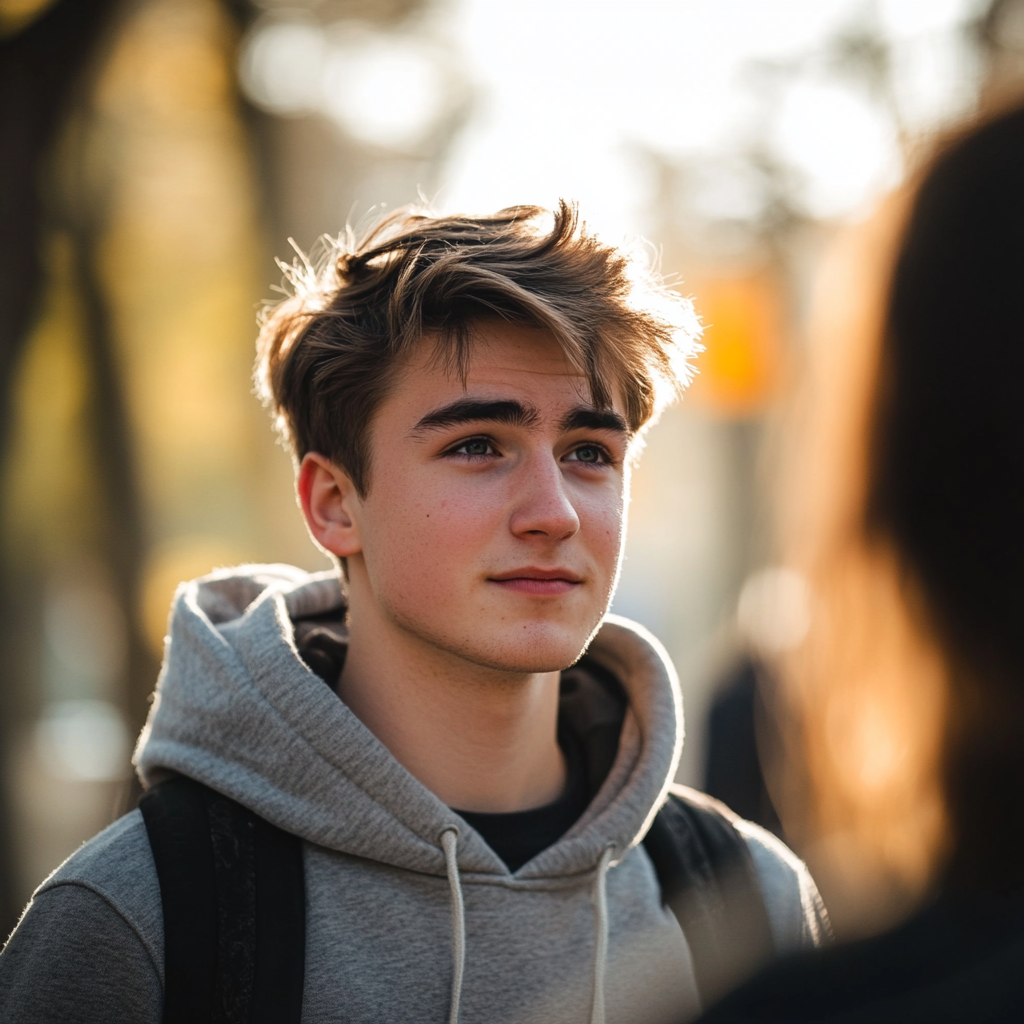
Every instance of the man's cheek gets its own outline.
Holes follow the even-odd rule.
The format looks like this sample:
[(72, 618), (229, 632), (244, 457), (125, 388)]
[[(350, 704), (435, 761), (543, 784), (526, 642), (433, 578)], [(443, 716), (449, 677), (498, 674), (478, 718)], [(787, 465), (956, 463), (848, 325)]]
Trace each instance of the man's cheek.
[(463, 497), (457, 495), (445, 498), (421, 517), (416, 527), (417, 534), (425, 538), (433, 546), (453, 554), (462, 551), (468, 553), (488, 540), (494, 532), (494, 510), (485, 503), (475, 499), (476, 496)]
[(588, 523), (591, 547), (606, 557), (615, 557), (622, 543), (624, 532), (624, 522), (621, 505), (604, 505), (593, 510)]
[(480, 545), (476, 535), (480, 529), (479, 519), (461, 514), (457, 509), (433, 507), (404, 517), (390, 525), (387, 535), (387, 560), (393, 572), (401, 573), (411, 579), (431, 579), (437, 581), (458, 575)]

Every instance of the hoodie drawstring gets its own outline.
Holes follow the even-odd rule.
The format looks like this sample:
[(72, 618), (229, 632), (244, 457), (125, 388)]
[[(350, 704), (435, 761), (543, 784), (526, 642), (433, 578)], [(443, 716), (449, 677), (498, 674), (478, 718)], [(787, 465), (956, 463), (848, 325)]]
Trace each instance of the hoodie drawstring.
[[(458, 827), (450, 826), (440, 836), (445, 858), (450, 891), (453, 945), (453, 970), (448, 1024), (458, 1024), (465, 962), (465, 949), (466, 943), (464, 902), (457, 858)], [(606, 880), (614, 853), (614, 845), (609, 845), (603, 852), (596, 868), (592, 897), (594, 906), (595, 928), (591, 1024), (605, 1024), (605, 1010), (604, 987), (607, 957), (609, 925)]]
[(605, 1009), (604, 986), (607, 957), (609, 928), (606, 881), (615, 848), (610, 844), (603, 852), (596, 869), (593, 892), (593, 899), (595, 922), (595, 935), (591, 1024), (605, 1024)]
[(458, 1024), (460, 1003), (465, 961), (465, 918), (463, 896), (457, 858), (457, 850), (458, 828), (450, 825), (441, 835), (441, 841), (444, 852), (450, 889), (453, 944), (453, 966), (449, 1018), (449, 1024)]

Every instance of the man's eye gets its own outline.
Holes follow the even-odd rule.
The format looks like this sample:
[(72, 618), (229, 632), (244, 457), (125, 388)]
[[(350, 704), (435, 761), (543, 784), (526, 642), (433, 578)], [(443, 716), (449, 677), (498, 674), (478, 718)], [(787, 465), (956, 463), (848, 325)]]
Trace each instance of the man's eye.
[(482, 439), (475, 439), (464, 442), (452, 451), (457, 454), (463, 454), (473, 456), (483, 456), (493, 453), (493, 448), (489, 441)]
[(575, 449), (566, 456), (566, 459), (570, 461), (577, 461), (589, 464), (602, 464), (608, 461), (605, 451), (599, 447), (592, 445), (584, 445)]

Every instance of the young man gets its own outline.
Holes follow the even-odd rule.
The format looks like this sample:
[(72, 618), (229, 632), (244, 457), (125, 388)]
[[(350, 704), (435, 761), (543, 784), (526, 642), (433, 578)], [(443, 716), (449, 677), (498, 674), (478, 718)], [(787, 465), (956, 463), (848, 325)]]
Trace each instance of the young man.
[[(707, 854), (701, 872), (658, 867), (693, 855), (685, 821), (648, 836), (676, 771), (682, 739), (681, 703), (675, 674), (661, 646), (640, 627), (607, 615), (621, 562), (631, 466), (644, 429), (686, 381), (698, 329), (688, 305), (583, 229), (564, 205), (553, 215), (523, 207), (480, 218), (395, 214), (352, 248), (335, 247), (319, 272), (308, 264), (290, 270), (295, 293), (265, 321), (257, 377), (296, 461), (299, 499), (310, 533), (343, 569), (311, 576), (281, 565), (218, 572), (183, 587), (176, 599), (164, 668), (135, 762), (150, 792), (142, 807), (92, 840), (42, 885), (0, 960), (0, 1015), (4, 1020), (110, 1022), (191, 1019), (179, 1008), (201, 987), (215, 991), (213, 1020), (255, 1020), (288, 989), (293, 1020), (312, 1022), (671, 1022), (693, 1018), (714, 986), (705, 937), (736, 904), (715, 879), (726, 861)], [(706, 809), (694, 814), (749, 866), (768, 941), (776, 953), (819, 941), (825, 919), (807, 870), (769, 834)], [(208, 873), (180, 878), (194, 834), (182, 824), (180, 794), (199, 793)], [(215, 935), (207, 961), (194, 951), (207, 939), (196, 921), (208, 910)], [(288, 841), (301, 855), (287, 868)]]

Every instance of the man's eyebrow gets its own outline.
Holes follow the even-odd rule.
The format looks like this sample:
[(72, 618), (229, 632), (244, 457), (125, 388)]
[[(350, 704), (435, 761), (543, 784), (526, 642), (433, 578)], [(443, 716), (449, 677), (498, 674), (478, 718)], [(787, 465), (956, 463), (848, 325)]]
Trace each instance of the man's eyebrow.
[(579, 407), (572, 410), (563, 418), (561, 427), (564, 432), (581, 429), (600, 430), (608, 430), (623, 434), (628, 437), (632, 432), (623, 418), (618, 414), (609, 410), (601, 410), (591, 407)]
[(474, 422), (494, 422), (514, 426), (529, 426), (536, 422), (539, 417), (536, 409), (514, 400), (489, 401), (470, 399), (460, 399), (427, 414), (419, 420), (413, 429), (412, 433), (424, 432), (433, 429)]

